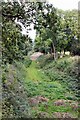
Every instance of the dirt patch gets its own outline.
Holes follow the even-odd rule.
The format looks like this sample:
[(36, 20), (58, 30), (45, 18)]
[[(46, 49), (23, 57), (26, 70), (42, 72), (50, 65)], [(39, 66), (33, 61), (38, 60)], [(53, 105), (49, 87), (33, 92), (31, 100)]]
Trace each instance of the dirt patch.
[(78, 102), (77, 101), (65, 100), (61, 99), (63, 100), (59, 99), (61, 100), (56, 100), (54, 103), (55, 106), (68, 106), (69, 105), (73, 110), (77, 110), (78, 108)]
[(37, 97), (31, 98), (30, 97), (29, 102), (31, 106), (38, 105), (40, 103), (44, 102), (48, 102), (50, 100), (45, 97), (39, 96), (35, 96)]
[(38, 105), (39, 103), (39, 101), (34, 98), (30, 98), (29, 100), (29, 104), (32, 106)]
[(66, 101), (64, 100), (58, 100), (54, 102), (54, 105), (57, 106), (65, 106), (66, 104), (65, 105)]
[(50, 115), (46, 112), (39, 112), (37, 115), (38, 118), (50, 118)]
[(74, 110), (78, 110), (78, 102), (74, 102), (70, 104), (70, 107)]
[(40, 96), (37, 96), (36, 99), (40, 102), (48, 102), (50, 100), (48, 98)]
[(71, 114), (66, 112), (54, 112), (53, 115), (54, 118), (73, 118)]
[(34, 53), (30, 56), (31, 61), (32, 60), (35, 60), (42, 55), (44, 54), (40, 52), (36, 52)]

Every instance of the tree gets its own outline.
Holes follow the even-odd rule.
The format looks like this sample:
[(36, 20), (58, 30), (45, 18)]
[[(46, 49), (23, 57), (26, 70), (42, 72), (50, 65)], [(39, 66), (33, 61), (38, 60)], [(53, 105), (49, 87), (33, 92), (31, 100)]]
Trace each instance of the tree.
[[(64, 51), (65, 54), (65, 51), (70, 51), (72, 54), (72, 52), (74, 48), (73, 45), (74, 47), (74, 43), (79, 41), (77, 40), (78, 38), (78, 11), (77, 10), (67, 11), (58, 10), (58, 15), (60, 19), (60, 23), (57, 37), (58, 41), (58, 47), (59, 51), (65, 50)], [(76, 48), (76, 45), (75, 47)]]
[(10, 3), (3, 3), (2, 12), (2, 36), (3, 42), (2, 40), (3, 49), (2, 53), (3, 57), (3, 62), (7, 63), (6, 62), (12, 63), (12, 61), (16, 59), (16, 60), (23, 59), (23, 56), (26, 55), (27, 55), (27, 53), (29, 49), (29, 47), (27, 50), (27, 47), (32, 46), (29, 45), (31, 42), (30, 38), (27, 36), (25, 36), (20, 33), (20, 28), (21, 30), (20, 26), (19, 26), (15, 24), (15, 20), (16, 18), (25, 25), (25, 21), (27, 21), (26, 25), (27, 23), (29, 27), (30, 24), (28, 22), (30, 21), (29, 19), (29, 15), (28, 17), (28, 18), (27, 18), (25, 9), (23, 8), (25, 8), (24, 5), (21, 5), (21, 6), (16, 2), (12, 3), (14, 4)]
[[(35, 23), (35, 29), (37, 29), (38, 38), (40, 35), (41, 39), (37, 40), (40, 41), (38, 40), (43, 41), (40, 43), (44, 45), (44, 47), (49, 47), (50, 47), (51, 51), (51, 53), (54, 52), (54, 59), (56, 59), (56, 47), (57, 41), (56, 37), (57, 33), (57, 18), (56, 9), (52, 6), (54, 5), (50, 5), (45, 3), (41, 3), (40, 6), (40, 10), (39, 8), (38, 13), (37, 24), (38, 22), (37, 26)], [(49, 44), (47, 44), (47, 46), (46, 45), (46, 43), (48, 43), (49, 40)]]

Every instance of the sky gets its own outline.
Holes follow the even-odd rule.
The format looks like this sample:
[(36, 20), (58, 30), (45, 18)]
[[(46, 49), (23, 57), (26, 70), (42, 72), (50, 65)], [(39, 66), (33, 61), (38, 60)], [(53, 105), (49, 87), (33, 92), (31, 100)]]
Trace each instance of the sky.
[[(80, 0), (46, 0), (47, 1), (50, 3), (51, 3), (55, 6), (53, 7), (56, 7), (60, 9), (66, 10), (70, 9), (70, 10), (74, 9), (78, 9), (78, 3)], [(20, 4), (20, 0), (8, 0), (11, 1), (18, 1)], [(6, 0), (2, 0), (6, 2), (8, 1)], [(27, 0), (24, 0), (25, 1)], [(22, 1), (23, 1), (23, 0), (22, 0)], [(45, 1), (45, 0), (44, 0), (44, 1)]]
[(48, 2), (53, 4), (55, 8), (56, 7), (60, 9), (67, 10), (78, 9), (78, 3), (80, 0), (47, 0)]

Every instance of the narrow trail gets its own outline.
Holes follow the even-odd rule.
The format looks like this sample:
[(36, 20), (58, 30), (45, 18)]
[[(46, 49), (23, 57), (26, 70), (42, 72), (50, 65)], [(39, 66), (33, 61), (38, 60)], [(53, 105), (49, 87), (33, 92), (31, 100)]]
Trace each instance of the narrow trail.
[(34, 88), (35, 87), (37, 83), (37, 89), (34, 90), (35, 94), (38, 95), (48, 96), (50, 98), (58, 99), (60, 97), (64, 98), (65, 96), (64, 97), (65, 90), (64, 85), (63, 85), (58, 81), (51, 81), (49, 77), (47, 76), (46, 75), (41, 69), (37, 68), (37, 63), (34, 61), (33, 60), (31, 64), (27, 69), (27, 76), (28, 82), (34, 83), (35, 84)]
[(41, 70), (37, 68), (37, 63), (34, 61), (32, 61), (32, 62), (28, 69), (27, 70), (28, 79), (35, 81), (39, 81), (39, 82), (43, 80), (44, 82), (44, 80), (48, 80), (50, 79), (46, 76), (45, 75)]

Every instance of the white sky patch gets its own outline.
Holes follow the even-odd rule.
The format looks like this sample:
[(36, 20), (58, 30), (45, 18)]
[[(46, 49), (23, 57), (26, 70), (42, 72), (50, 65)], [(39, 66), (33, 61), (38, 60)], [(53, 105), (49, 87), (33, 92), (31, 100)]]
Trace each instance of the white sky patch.
[(34, 30), (34, 24), (32, 23), (30, 27), (31, 29), (29, 32), (29, 36), (32, 40), (34, 42), (36, 35), (36, 30)]
[(21, 6), (21, 4), (20, 0), (17, 0), (20, 6)]
[(7, 0), (4, 0), (4, 2), (7, 2)]
[(53, 6), (59, 9), (66, 10), (78, 9), (78, 4), (79, 0), (47, 0), (48, 2), (53, 4)]
[[(17, 17), (15, 20), (15, 23), (20, 25), (22, 30), (22, 32), (21, 30), (22, 35), (29, 35), (29, 36), (32, 40), (34, 42), (36, 34), (36, 30), (34, 30), (34, 24), (33, 23), (28, 27), (25, 28), (23, 24), (17, 20)], [(28, 30), (29, 34), (28, 32), (27, 34), (27, 29), (29, 29), (30, 28), (32, 30)]]
[(26, 30), (26, 29), (22, 23), (17, 20), (17, 17), (15, 20), (15, 23), (20, 25), (22, 29), (22, 30)]
[(22, 30), (22, 32), (21, 30), (22, 35), (27, 35), (27, 30), (22, 23), (17, 20), (17, 17), (15, 20), (15, 23), (20, 25)]
[[(48, 2), (53, 4), (55, 8), (56, 7), (60, 9), (67, 10), (78, 9), (78, 3), (80, 0), (47, 0)], [(9, 0), (10, 1), (18, 1), (19, 4), (21, 5), (21, 4), (20, 0)], [(4, 0), (6, 3), (8, 0)], [(25, 1), (27, 0), (23, 0), (23, 4)]]

